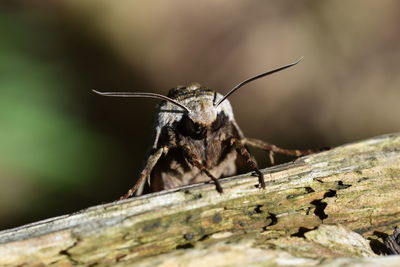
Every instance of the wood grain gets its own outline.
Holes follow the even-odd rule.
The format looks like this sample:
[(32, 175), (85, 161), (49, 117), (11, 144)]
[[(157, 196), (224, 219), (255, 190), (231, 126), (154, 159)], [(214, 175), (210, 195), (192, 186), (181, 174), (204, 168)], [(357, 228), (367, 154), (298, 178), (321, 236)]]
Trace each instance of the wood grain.
[[(266, 190), (257, 188), (258, 178), (249, 174), (221, 179), (224, 194), (216, 193), (214, 184), (198, 184), (89, 208), (76, 213), (50, 219), (0, 232), (0, 266), (26, 265), (31, 266), (49, 265), (62, 266), (115, 265), (174, 266), (180, 262), (186, 266), (197, 266), (203, 254), (214, 257), (203, 257), (215, 265), (231, 262), (233, 255), (238, 255), (237, 264), (247, 265), (250, 258), (239, 252), (246, 251), (258, 259), (257, 264), (272, 262), (280, 266), (284, 259), (295, 259), (310, 266), (325, 263), (353, 261), (375, 264), (380, 259), (390, 266), (393, 257), (375, 257), (377, 253), (383, 253), (383, 238), (392, 232), (394, 227), (400, 224), (400, 134), (390, 134), (338, 147), (332, 150), (300, 158), (293, 162), (262, 170), (266, 179)], [(352, 237), (339, 246), (327, 237), (337, 235), (337, 240), (344, 236)], [(359, 247), (351, 243), (360, 239), (372, 241)], [(341, 224), (332, 228), (323, 227)]]

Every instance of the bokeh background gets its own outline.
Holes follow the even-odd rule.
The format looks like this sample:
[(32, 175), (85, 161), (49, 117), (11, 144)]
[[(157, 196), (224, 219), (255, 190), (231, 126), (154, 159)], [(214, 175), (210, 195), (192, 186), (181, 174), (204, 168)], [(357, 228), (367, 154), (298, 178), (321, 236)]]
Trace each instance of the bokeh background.
[[(74, 0), (42, 1), (1, 0), (0, 8), (0, 230), (114, 200), (126, 192), (141, 169), (146, 153), (152, 142), (152, 124), (156, 100), (104, 98), (92, 93), (90, 89), (158, 92), (165, 95), (171, 87), (196, 81), (223, 93), (245, 78), (291, 62), (304, 55), (304, 60), (295, 67), (244, 87), (230, 98), (238, 122), (247, 136), (259, 138), (287, 148), (307, 148), (333, 146), (377, 135), (399, 131), (400, 67), (400, 2), (395, 0), (303, 1), (271, 1), (257, 0), (247, 1), (119, 0)], [(254, 151), (263, 167), (266, 154)]]

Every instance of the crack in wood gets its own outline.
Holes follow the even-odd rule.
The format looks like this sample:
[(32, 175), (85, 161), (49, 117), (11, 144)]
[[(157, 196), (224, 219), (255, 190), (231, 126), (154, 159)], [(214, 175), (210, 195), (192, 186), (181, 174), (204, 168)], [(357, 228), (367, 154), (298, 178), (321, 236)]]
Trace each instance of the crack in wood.
[(304, 234), (310, 231), (317, 229), (317, 227), (312, 228), (300, 227), (299, 227), (297, 232), (291, 235), (291, 237), (298, 237), (305, 238), (305, 235)]
[(60, 251), (59, 252), (60, 255), (66, 256), (66, 257), (73, 265), (77, 265), (81, 263), (80, 262), (74, 258), (72, 254), (69, 251), (75, 247), (77, 246), (80, 241), (81, 240), (77, 237), (74, 243), (70, 246)]
[(335, 197), (336, 195), (336, 190), (329, 189), (324, 195), (322, 199), (318, 199), (314, 200), (309, 204), (315, 205), (314, 214), (319, 217), (322, 222), (324, 220), (329, 217), (328, 216), (325, 212), (325, 208), (326, 208), (328, 204), (325, 202), (323, 200), (329, 197)]

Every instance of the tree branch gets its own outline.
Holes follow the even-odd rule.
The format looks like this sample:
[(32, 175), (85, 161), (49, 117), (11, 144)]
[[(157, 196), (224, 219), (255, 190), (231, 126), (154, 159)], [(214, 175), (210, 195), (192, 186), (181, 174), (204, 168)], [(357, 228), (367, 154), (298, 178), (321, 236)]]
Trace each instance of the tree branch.
[[(400, 134), (392, 134), (350, 144), (321, 153), (307, 156), (290, 163), (262, 170), (266, 179), (266, 190), (258, 189), (258, 178), (248, 174), (220, 179), (225, 194), (216, 193), (214, 184), (198, 184), (89, 208), (73, 214), (62, 216), (0, 232), (0, 265), (44, 264), (65, 265), (117, 264), (124, 265), (138, 263), (151, 265), (172, 259), (183, 262), (205, 260), (212, 255), (228, 264), (234, 255), (241, 256), (240, 251), (247, 251), (238, 261), (246, 265), (252, 255), (262, 262), (284, 258), (303, 260), (305, 264), (317, 264), (328, 258), (344, 262), (340, 257), (373, 256), (371, 248), (360, 240), (370, 239), (372, 249), (376, 252), (382, 252), (382, 237), (391, 233), (400, 220)], [(331, 240), (327, 243), (327, 236), (337, 236), (337, 240), (347, 236), (345, 249), (341, 241), (339, 247)], [(355, 259), (376, 262), (375, 258)], [(342, 224), (334, 228), (324, 228), (333, 224)]]

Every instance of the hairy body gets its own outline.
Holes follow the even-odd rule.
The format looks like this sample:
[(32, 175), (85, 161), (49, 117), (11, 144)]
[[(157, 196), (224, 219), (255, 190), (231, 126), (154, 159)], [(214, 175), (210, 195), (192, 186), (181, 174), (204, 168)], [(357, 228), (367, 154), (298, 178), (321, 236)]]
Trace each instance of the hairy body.
[(157, 111), (156, 126), (156, 137), (153, 146), (153, 150), (162, 147), (168, 147), (167, 151), (160, 156), (149, 177), (150, 186), (146, 191), (154, 192), (190, 184), (209, 181), (210, 177), (202, 170), (193, 166), (192, 158), (196, 159), (215, 178), (225, 177), (250, 170), (239, 155), (232, 143), (233, 139), (243, 139), (243, 134), (235, 122), (230, 101), (225, 101), (218, 109), (212, 110), (216, 101), (220, 100), (223, 96), (211, 90), (194, 83), (186, 87), (181, 86), (170, 90), (168, 97), (178, 101), (193, 111), (193, 115), (186, 115), (182, 112), (176, 112), (176, 108), (170, 102), (164, 102), (160, 104)]

